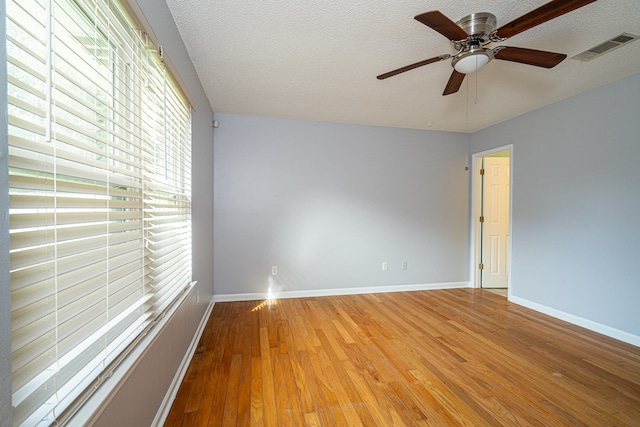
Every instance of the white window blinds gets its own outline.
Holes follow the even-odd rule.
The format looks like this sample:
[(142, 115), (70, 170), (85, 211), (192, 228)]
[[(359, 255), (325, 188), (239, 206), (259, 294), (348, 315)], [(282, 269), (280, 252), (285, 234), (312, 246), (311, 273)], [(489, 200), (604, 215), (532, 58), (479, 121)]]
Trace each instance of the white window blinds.
[(7, 0), (7, 63), (9, 134), (10, 259), (13, 425), (49, 425), (89, 387), (95, 387), (109, 374), (115, 364), (191, 282), (191, 127), (190, 108), (163, 65), (160, 56), (114, 0)]

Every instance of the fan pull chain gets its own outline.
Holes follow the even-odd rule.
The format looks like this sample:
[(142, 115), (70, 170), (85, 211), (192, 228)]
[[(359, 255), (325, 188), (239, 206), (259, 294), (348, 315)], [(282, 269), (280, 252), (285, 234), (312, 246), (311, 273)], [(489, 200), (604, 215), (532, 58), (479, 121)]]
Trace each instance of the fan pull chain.
[(478, 98), (478, 72), (479, 74), (478, 66), (478, 57), (477, 54), (475, 58), (476, 60), (476, 65), (475, 80), (476, 80), (475, 89), (476, 94), (475, 95), (474, 104), (478, 104), (480, 102)]
[(465, 132), (467, 135), (467, 140), (469, 131), (468, 127), (469, 117), (469, 103), (468, 105), (469, 97), (469, 80), (471, 79), (466, 79), (466, 88), (465, 117)]

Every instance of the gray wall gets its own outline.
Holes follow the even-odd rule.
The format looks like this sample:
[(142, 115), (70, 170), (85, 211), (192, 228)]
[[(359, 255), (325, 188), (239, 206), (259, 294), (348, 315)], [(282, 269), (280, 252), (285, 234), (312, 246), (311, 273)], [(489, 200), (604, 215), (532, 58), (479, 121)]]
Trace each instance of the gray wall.
[(508, 144), (513, 144), (512, 255), (512, 296), (640, 337), (640, 317), (638, 309), (640, 298), (640, 280), (638, 272), (640, 251), (640, 73), (476, 133), (471, 137), (473, 153)]
[[(215, 230), (214, 253), (216, 296), (228, 294), (265, 294), (270, 286), (275, 293), (383, 286), (468, 282), (468, 210), (469, 172), (464, 169), (467, 164), (467, 138), (462, 134), (380, 127), (226, 115), (215, 115), (221, 126), (215, 132)], [(383, 261), (390, 263), (387, 272), (380, 269)], [(278, 276), (272, 276), (270, 268), (278, 266)], [(408, 261), (408, 270), (402, 271), (402, 261)]]
[(0, 142), (0, 286), (0, 426), (6, 426), (11, 425), (11, 389), (10, 385), (11, 377), (11, 349), (10, 316), (9, 262), (9, 240), (8, 195), (7, 144), (7, 120), (6, 37), (5, 0), (0, 0), (0, 32), (2, 39), (0, 46), (0, 74), (2, 83), (0, 87), (0, 133), (1, 137)]

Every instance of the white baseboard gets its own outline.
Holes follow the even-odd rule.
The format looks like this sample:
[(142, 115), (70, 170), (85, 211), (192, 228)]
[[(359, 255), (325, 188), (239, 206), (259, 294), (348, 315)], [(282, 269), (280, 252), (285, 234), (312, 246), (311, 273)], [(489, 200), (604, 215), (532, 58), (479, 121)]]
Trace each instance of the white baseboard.
[(189, 346), (166, 394), (151, 425), (153, 427), (159, 427), (163, 426), (169, 414), (172, 405), (176, 397), (190, 363), (214, 306), (215, 302), (212, 298), (204, 314)]
[(519, 297), (511, 296), (509, 301), (559, 319), (618, 340), (640, 347), (640, 336), (634, 335), (630, 333), (577, 316), (540, 304)]
[(409, 291), (430, 290), (445, 289), (466, 288), (470, 287), (470, 282), (448, 282), (446, 283), (418, 284), (408, 285), (398, 285), (371, 287), (338, 288), (330, 289), (322, 289), (291, 291), (283, 291), (269, 295), (265, 293), (218, 294), (214, 296), (214, 302), (248, 301), (274, 299), (302, 298), (307, 297), (347, 295), (378, 293), (401, 292)]

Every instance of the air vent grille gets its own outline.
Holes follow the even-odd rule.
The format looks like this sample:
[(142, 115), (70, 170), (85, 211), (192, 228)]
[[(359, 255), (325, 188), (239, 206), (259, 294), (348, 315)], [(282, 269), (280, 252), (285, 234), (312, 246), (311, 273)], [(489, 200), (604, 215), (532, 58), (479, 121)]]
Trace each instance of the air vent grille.
[(629, 33), (623, 33), (593, 47), (571, 57), (571, 59), (579, 60), (585, 62), (589, 61), (604, 54), (612, 51), (639, 38), (640, 36)]

